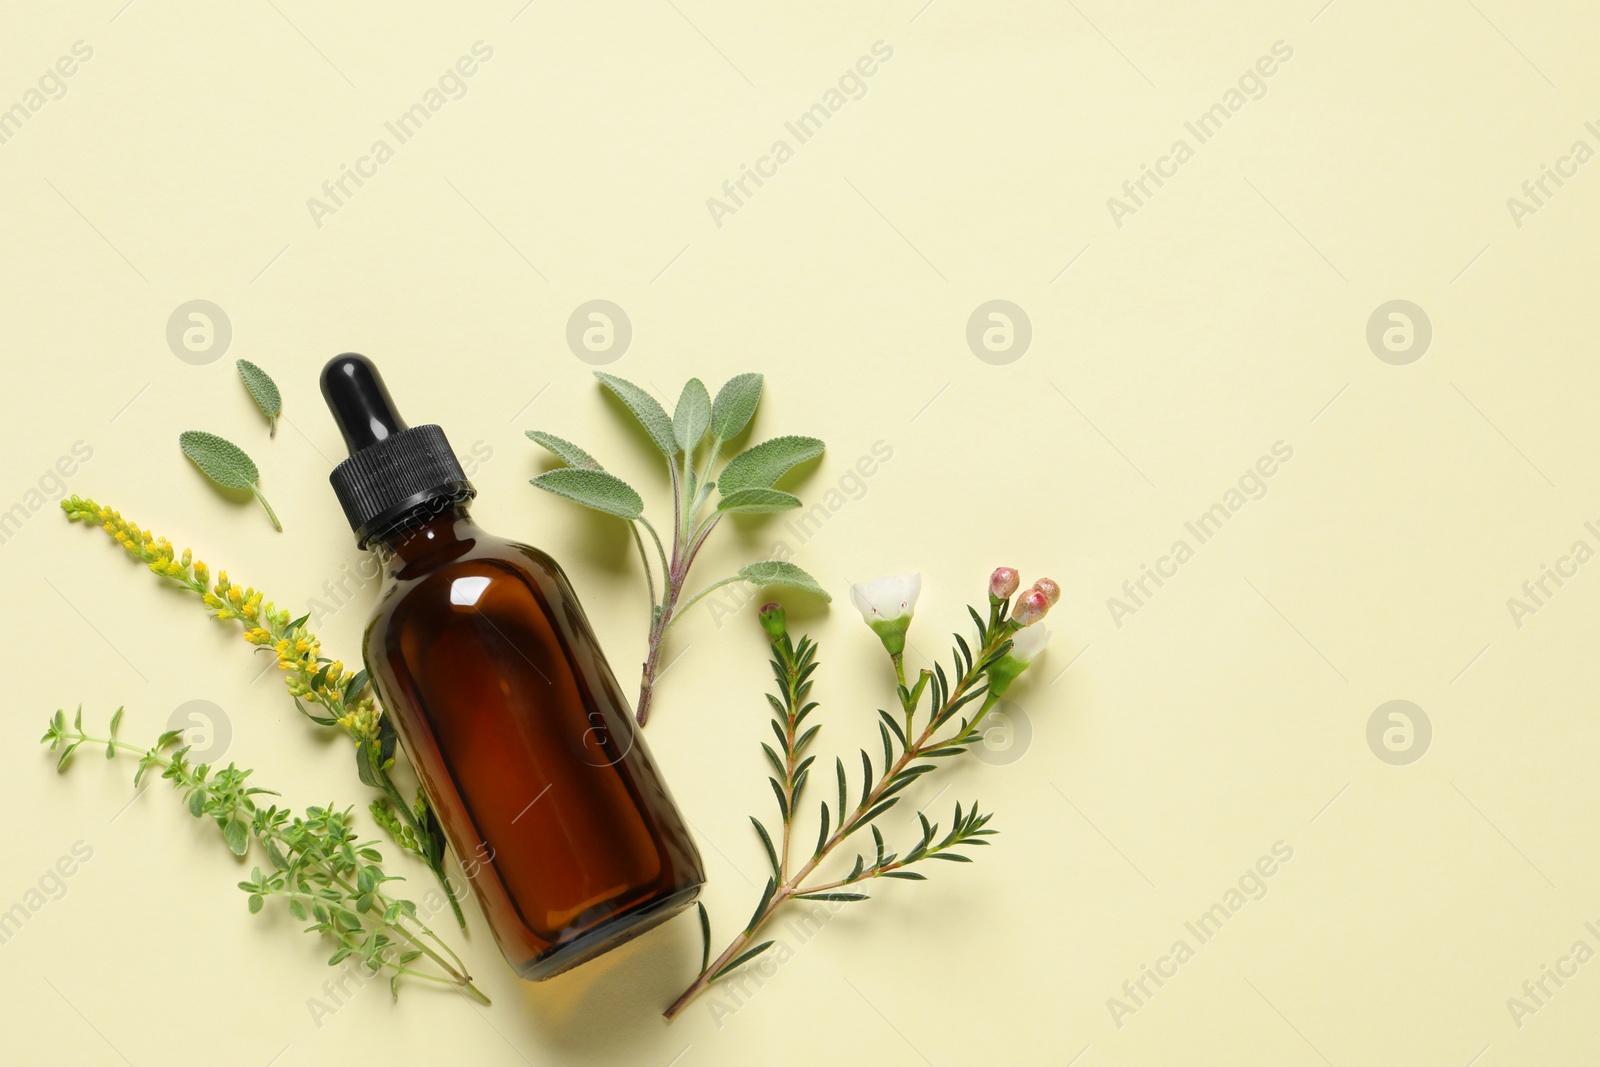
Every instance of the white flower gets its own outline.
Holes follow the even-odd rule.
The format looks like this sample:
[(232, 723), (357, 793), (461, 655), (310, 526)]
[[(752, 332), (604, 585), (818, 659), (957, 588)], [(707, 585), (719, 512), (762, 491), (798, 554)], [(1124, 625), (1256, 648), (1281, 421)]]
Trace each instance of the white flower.
[(1041, 626), (1031, 626), (1019, 631), (1012, 639), (1012, 647), (1007, 655), (1018, 660), (1024, 665), (1031, 664), (1048, 643), (1052, 632)]
[(852, 584), (850, 592), (852, 601), (869, 625), (879, 621), (893, 621), (904, 615), (912, 615), (921, 589), (921, 576), (917, 574), (884, 577), (864, 584)]
[(1012, 647), (990, 667), (987, 676), (988, 692), (993, 697), (1000, 697), (1038, 656), (1048, 643), (1051, 633), (1042, 626), (1022, 628), (1011, 637)]
[(851, 599), (867, 623), (878, 635), (891, 656), (898, 656), (903, 652), (906, 632), (909, 627), (921, 588), (920, 573), (880, 578), (864, 584), (853, 584), (850, 591)]

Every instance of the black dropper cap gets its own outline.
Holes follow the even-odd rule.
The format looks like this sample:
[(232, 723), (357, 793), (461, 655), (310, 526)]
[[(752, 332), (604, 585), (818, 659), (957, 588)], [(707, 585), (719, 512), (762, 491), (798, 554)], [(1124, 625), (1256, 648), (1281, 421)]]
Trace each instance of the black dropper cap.
[(330, 481), (362, 548), (374, 538), (475, 495), (440, 426), (431, 424), (408, 428), (398, 414), (375, 365), (363, 355), (348, 353), (334, 357), (321, 372), (321, 390), (351, 454), (331, 472)]

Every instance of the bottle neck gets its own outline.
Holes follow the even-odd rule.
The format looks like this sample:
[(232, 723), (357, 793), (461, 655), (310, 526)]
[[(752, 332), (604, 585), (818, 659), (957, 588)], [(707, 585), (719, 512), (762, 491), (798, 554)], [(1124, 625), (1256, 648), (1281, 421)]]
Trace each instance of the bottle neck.
[(416, 576), (460, 555), (472, 547), (481, 533), (470, 518), (466, 501), (444, 502), (439, 507), (405, 522), (371, 541), (370, 546), (376, 553), (388, 577), (397, 579)]

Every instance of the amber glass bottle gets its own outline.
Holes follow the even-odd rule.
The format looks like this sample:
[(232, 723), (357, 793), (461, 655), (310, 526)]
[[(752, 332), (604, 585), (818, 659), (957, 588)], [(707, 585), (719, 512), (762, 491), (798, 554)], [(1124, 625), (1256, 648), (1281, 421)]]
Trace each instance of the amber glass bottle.
[(508, 962), (526, 979), (548, 978), (658, 924), (692, 902), (705, 878), (700, 856), (656, 768), (569, 581), (554, 560), (535, 548), (494, 537), (472, 523), (466, 507), (474, 493), (437, 425), (408, 428), (399, 420), (376, 369), (363, 356), (341, 355), (323, 370), (322, 388), (352, 454), (330, 477), (362, 547), (375, 548), (384, 563), (384, 585), (363, 645), (367, 669)]

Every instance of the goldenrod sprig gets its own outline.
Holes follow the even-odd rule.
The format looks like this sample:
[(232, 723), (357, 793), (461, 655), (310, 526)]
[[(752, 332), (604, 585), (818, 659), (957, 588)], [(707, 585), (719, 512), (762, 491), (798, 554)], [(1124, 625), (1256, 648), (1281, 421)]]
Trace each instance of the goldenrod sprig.
[(337, 946), (328, 963), (333, 967), (354, 956), (373, 974), (389, 973), (391, 993), (397, 997), (401, 977), (444, 984), (485, 1005), (490, 999), (474, 986), (461, 958), (425, 924), (412, 901), (390, 896), (383, 886), (399, 879), (383, 871), (381, 853), (359, 840), (352, 827), (351, 808), (309, 807), (302, 818), (276, 806), (260, 807), (254, 798), (275, 792), (247, 784), (253, 771), (231, 765), (215, 771), (206, 764), (190, 764), (178, 730), (165, 732), (148, 749), (116, 739), (122, 708), (113, 715), (107, 737), (94, 737), (83, 731), (81, 706), (69, 727), (64, 711), (57, 710), (40, 741), (59, 751), (58, 770), (64, 771), (80, 745), (104, 746), (107, 760), (122, 756), (138, 756), (135, 786), (154, 768), (182, 794), (193, 817), (213, 819), (234, 856), (247, 856), (253, 839), (265, 855), (269, 870), (256, 865), (249, 879), (239, 882), (251, 914), (261, 912), (268, 897), (281, 898), (294, 918), (312, 923), (305, 931), (327, 935)]
[(383, 791), (384, 796), (370, 807), (375, 820), (405, 849), (415, 854), (435, 872), (460, 926), (466, 923), (454, 887), (444, 871), (443, 832), (420, 790), (413, 805), (407, 803), (392, 779), (397, 737), (373, 694), (365, 669), (348, 673), (343, 662), (323, 656), (320, 639), (305, 626), (307, 616), (291, 619), (289, 611), (275, 606), (253, 587), (235, 584), (223, 570), (213, 580), (208, 566), (185, 548), (180, 555), (166, 537), (159, 537), (92, 500), (73, 495), (60, 503), (69, 520), (98, 526), (153, 573), (196, 595), (216, 620), (239, 622), (247, 642), (272, 654), (297, 708), (317, 725), (340, 728), (355, 744), (358, 775), (363, 783)]

